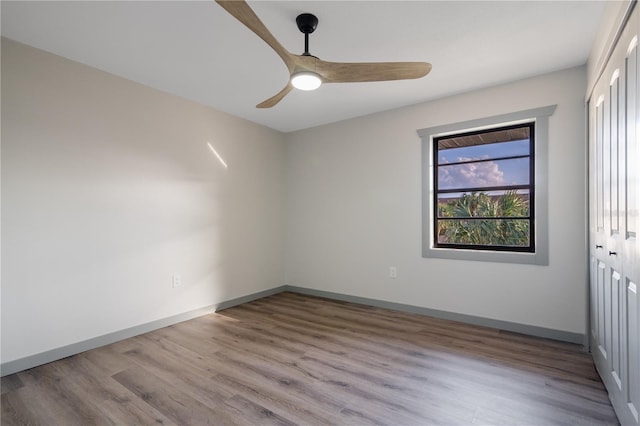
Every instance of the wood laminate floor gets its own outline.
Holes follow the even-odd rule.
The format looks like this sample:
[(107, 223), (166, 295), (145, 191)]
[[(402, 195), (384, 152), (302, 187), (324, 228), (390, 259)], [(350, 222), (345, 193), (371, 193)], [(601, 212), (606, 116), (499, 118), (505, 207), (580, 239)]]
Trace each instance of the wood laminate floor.
[(617, 420), (591, 358), (579, 346), (411, 314), (290, 293), (280, 294), (211, 314), (2, 378), (2, 425), (88, 425), (92, 424), (247, 425), (318, 425), (322, 424), (353, 425), (383, 424), (390, 425), (583, 425), (617, 424)]

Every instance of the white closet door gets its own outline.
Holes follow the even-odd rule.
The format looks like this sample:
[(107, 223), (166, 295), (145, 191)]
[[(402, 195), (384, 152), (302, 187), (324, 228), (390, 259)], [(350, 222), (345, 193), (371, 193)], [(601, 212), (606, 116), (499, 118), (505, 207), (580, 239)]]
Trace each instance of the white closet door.
[(589, 102), (590, 176), (590, 284), (591, 350), (598, 369), (622, 424), (639, 425), (640, 393), (640, 321), (638, 285), (640, 274), (639, 224), (640, 154), (638, 140), (640, 136), (640, 67), (638, 47), (639, 12), (636, 7)]
[(621, 229), (620, 236), (620, 247), (622, 268), (621, 287), (621, 302), (625, 304), (622, 308), (623, 337), (627, 339), (625, 350), (621, 358), (624, 364), (625, 385), (622, 390), (626, 404), (636, 425), (640, 423), (640, 320), (638, 282), (640, 278), (640, 231), (637, 227), (640, 223), (638, 219), (640, 206), (638, 202), (640, 198), (640, 146), (639, 142), (640, 134), (640, 76), (638, 40), (639, 14), (636, 9), (635, 18), (630, 26), (637, 31), (629, 31), (624, 61), (627, 75), (626, 82), (626, 136), (619, 151), (620, 179), (622, 184), (620, 190), (622, 210), (620, 216)]

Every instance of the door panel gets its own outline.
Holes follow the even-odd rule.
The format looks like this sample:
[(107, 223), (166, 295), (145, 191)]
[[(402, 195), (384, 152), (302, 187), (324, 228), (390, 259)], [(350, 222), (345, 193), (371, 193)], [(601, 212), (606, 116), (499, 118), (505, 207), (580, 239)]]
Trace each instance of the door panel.
[(596, 154), (595, 163), (595, 180), (596, 202), (596, 227), (595, 231), (598, 235), (598, 240), (602, 242), (602, 234), (604, 230), (605, 205), (604, 200), (604, 149), (604, 126), (605, 118), (604, 95), (601, 95), (598, 100), (595, 111), (596, 119), (596, 133), (595, 150)]
[(591, 264), (590, 273), (590, 294), (589, 298), (590, 302), (590, 334), (589, 339), (592, 350), (595, 350), (598, 339), (598, 306), (599, 308), (598, 297), (597, 273), (598, 261), (594, 256), (591, 256), (590, 266)]
[(624, 318), (622, 316), (623, 310), (624, 286), (621, 281), (621, 274), (617, 271), (613, 270), (610, 278), (611, 286), (611, 332), (611, 374), (616, 385), (621, 392), (623, 387), (621, 377), (624, 377), (621, 372), (623, 349), (623, 342), (622, 331)]
[(629, 385), (627, 395), (626, 402), (633, 417), (636, 423), (639, 423), (640, 395), (640, 330), (640, 316), (638, 298), (638, 289), (636, 283), (628, 281), (627, 286), (627, 299), (626, 320), (629, 339), (627, 358), (628, 362), (627, 364), (628, 368), (627, 381)]
[(597, 319), (598, 325), (598, 349), (606, 361), (608, 358), (608, 348), (607, 343), (609, 339), (607, 337), (607, 329), (608, 325), (607, 316), (608, 312), (607, 305), (606, 267), (605, 263), (598, 260), (597, 269), (596, 283), (598, 291), (598, 315)]
[(609, 88), (609, 126), (608, 145), (605, 154), (605, 159), (609, 160), (605, 168), (605, 173), (608, 172), (607, 181), (604, 192), (608, 193), (607, 201), (608, 205), (608, 212), (607, 216), (609, 229), (609, 236), (615, 238), (619, 235), (619, 216), (620, 212), (619, 207), (620, 202), (619, 191), (619, 182), (618, 151), (621, 128), (620, 124), (621, 118), (619, 114), (621, 98), (620, 93), (620, 70), (615, 68)]

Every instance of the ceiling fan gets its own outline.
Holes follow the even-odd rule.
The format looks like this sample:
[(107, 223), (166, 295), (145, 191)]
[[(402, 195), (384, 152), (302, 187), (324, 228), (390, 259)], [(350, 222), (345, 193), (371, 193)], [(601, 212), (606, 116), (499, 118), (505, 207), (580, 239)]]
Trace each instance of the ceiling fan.
[(242, 0), (215, 0), (219, 5), (263, 40), (281, 57), (290, 72), (290, 80), (282, 90), (272, 97), (258, 104), (256, 108), (269, 108), (274, 106), (286, 96), (294, 87), (303, 90), (314, 90), (324, 83), (366, 82), (412, 79), (420, 78), (428, 74), (432, 68), (431, 64), (424, 62), (390, 62), (368, 63), (345, 63), (324, 61), (310, 54), (308, 46), (309, 34), (313, 33), (317, 26), (318, 20), (314, 15), (307, 13), (301, 14), (295, 19), (299, 29), (305, 36), (305, 52), (301, 55), (292, 54), (282, 46), (261, 21), (246, 2)]

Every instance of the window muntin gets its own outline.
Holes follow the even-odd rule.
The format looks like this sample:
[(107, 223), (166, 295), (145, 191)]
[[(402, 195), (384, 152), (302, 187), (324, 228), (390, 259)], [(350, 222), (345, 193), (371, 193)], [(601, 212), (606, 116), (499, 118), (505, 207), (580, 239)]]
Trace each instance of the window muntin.
[(433, 138), (434, 190), (433, 213), (434, 221), (433, 246), (437, 248), (457, 248), (498, 251), (535, 252), (534, 213), (534, 169), (534, 122), (526, 123)]

